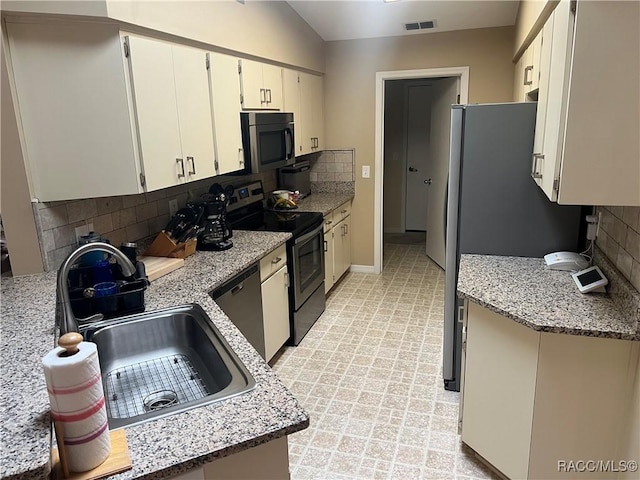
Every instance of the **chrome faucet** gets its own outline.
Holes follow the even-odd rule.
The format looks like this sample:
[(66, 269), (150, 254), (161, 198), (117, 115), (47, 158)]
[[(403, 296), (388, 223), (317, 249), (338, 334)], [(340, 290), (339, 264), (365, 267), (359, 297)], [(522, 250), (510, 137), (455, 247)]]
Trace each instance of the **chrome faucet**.
[(77, 319), (72, 310), (68, 284), (68, 275), (72, 265), (84, 254), (93, 251), (101, 251), (112, 254), (119, 264), (125, 277), (130, 277), (135, 274), (136, 269), (132, 262), (118, 249), (109, 244), (101, 242), (92, 242), (81, 246), (69, 255), (63, 262), (58, 271), (57, 280), (57, 301), (60, 307), (56, 309), (56, 315), (60, 330), (60, 335), (70, 332), (79, 332), (78, 321), (98, 321), (103, 319), (103, 315), (99, 313), (83, 319)]

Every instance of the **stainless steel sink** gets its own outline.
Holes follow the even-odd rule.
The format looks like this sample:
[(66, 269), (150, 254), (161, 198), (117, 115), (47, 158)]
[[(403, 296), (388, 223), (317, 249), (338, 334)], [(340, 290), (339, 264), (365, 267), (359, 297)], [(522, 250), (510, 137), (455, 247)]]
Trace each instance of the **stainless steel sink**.
[(146, 421), (225, 399), (249, 391), (255, 387), (255, 380), (235, 354), (201, 307), (197, 303), (93, 323), (79, 328), (86, 341), (92, 341), (97, 345), (110, 428), (114, 429)]

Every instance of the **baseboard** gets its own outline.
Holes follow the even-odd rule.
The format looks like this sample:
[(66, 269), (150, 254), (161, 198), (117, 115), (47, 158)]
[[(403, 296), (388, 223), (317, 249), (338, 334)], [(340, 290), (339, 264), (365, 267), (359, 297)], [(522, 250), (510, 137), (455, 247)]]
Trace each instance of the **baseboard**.
[(387, 229), (382, 233), (387, 234), (401, 234), (405, 233), (405, 230), (401, 228), (389, 228), (391, 229)]
[(370, 265), (351, 265), (350, 268), (350, 272), (359, 273), (376, 273), (375, 271), (375, 267)]

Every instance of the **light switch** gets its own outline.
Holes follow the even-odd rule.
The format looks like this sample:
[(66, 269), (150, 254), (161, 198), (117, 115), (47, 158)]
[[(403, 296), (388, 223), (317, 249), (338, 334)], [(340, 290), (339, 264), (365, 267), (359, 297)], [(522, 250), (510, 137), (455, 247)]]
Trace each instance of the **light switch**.
[(362, 168), (362, 178), (370, 178), (370, 166), (368, 165), (363, 165)]

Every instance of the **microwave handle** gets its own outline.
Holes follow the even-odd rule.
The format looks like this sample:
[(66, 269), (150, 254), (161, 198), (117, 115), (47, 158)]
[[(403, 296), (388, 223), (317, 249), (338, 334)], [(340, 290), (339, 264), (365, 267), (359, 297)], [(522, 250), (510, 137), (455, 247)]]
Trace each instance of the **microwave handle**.
[(293, 133), (291, 128), (286, 128), (285, 131), (285, 136), (289, 139), (286, 143), (286, 158), (287, 160), (293, 158), (294, 148), (294, 142)]

